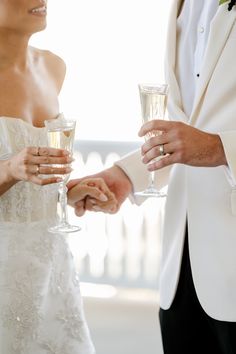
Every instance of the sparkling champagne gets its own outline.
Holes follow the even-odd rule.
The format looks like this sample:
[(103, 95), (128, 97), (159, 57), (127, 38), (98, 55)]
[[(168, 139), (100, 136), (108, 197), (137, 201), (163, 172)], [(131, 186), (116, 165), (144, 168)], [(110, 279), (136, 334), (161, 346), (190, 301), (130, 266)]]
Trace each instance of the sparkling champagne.
[[(143, 124), (149, 121), (154, 120), (165, 119), (165, 112), (167, 104), (168, 85), (164, 84), (139, 84), (139, 89), (141, 105), (142, 120)], [(135, 192), (134, 194), (137, 196), (146, 197), (165, 197), (166, 193), (158, 190), (154, 184), (155, 174), (155, 170), (150, 173), (150, 182), (148, 186), (145, 190)], [(145, 139), (146, 141), (152, 137), (162, 134), (162, 132), (158, 130), (152, 130), (150, 133), (146, 134)], [(155, 157), (152, 161), (155, 161)], [(156, 158), (159, 159), (160, 157)]]
[[(75, 132), (76, 122), (75, 120), (65, 120), (63, 114), (60, 114), (56, 119), (46, 120), (45, 122), (45, 126), (47, 129), (48, 146), (54, 148), (67, 150), (72, 156), (73, 148), (73, 144)], [(60, 232), (65, 233), (78, 232), (81, 228), (75, 225), (71, 225), (68, 220), (67, 203), (67, 192), (68, 190), (66, 184), (69, 178), (69, 173), (67, 173), (59, 183), (58, 189), (59, 195), (59, 203), (60, 207), (59, 220), (57, 224), (49, 227), (48, 231), (54, 233)], [(65, 167), (66, 165), (55, 164), (54, 167)], [(57, 177), (62, 177), (61, 175)]]
[[(51, 147), (59, 149), (64, 149), (68, 151), (72, 154), (73, 148), (73, 144), (75, 132), (75, 129), (71, 128), (67, 128), (63, 127), (64, 128), (55, 128), (51, 130), (49, 129), (47, 133), (48, 135), (48, 145)], [(54, 175), (61, 178), (66, 182), (69, 178), (69, 174), (65, 174), (67, 175)], [(51, 166), (57, 168), (63, 167), (67, 166), (65, 165), (55, 164)], [(70, 166), (69, 164), (68, 167)]]
[[(142, 114), (142, 119), (143, 123), (145, 123), (151, 120), (156, 119), (164, 119), (167, 102), (167, 94), (165, 93), (160, 93), (156, 92), (156, 89), (152, 89), (152, 87), (148, 87), (146, 90), (144, 89), (140, 91), (140, 95)], [(156, 131), (152, 131), (151, 133), (147, 134), (146, 139), (147, 139), (153, 136), (160, 134), (160, 132)]]

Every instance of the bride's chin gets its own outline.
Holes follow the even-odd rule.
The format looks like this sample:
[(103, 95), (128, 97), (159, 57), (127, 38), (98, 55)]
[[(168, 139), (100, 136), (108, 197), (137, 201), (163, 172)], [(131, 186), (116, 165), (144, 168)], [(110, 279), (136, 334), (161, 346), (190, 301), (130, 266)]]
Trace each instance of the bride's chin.
[(38, 32), (41, 31), (45, 30), (47, 26), (47, 23), (46, 23), (42, 26), (41, 27), (38, 31)]
[(47, 25), (46, 20), (45, 23), (41, 24), (37, 26), (34, 27), (36, 28), (33, 28), (31, 33), (33, 34), (39, 32), (44, 31), (46, 29)]

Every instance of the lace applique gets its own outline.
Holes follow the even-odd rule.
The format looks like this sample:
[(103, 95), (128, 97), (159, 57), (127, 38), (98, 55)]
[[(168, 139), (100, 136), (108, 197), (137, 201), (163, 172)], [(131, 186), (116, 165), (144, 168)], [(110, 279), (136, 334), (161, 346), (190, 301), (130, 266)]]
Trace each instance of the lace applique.
[(71, 346), (67, 343), (61, 344), (63, 345), (50, 341), (48, 341), (42, 344), (42, 348), (45, 349), (47, 354), (70, 354), (74, 353), (71, 351), (73, 350)]
[(3, 221), (9, 221), (9, 217), (11, 214), (12, 208), (10, 200), (7, 198), (6, 193), (8, 193), (7, 191), (5, 194), (0, 197), (0, 220)]
[(35, 267), (31, 265), (25, 269), (17, 270), (16, 267), (8, 269), (6, 276), (7, 282), (3, 288), (7, 301), (1, 312), (2, 314), (2, 319), (3, 327), (9, 330), (11, 334), (11, 349), (13, 354), (23, 354), (27, 348), (29, 343), (37, 338), (37, 330), (42, 319), (42, 315), (40, 313), (40, 307), (41, 299), (40, 290), (37, 285), (38, 280), (40, 277)]
[(69, 285), (71, 281), (72, 289), (73, 287), (74, 291), (78, 294), (78, 298), (80, 295), (80, 289), (79, 278), (77, 274), (75, 274), (71, 279), (71, 275), (67, 272), (61, 270), (54, 267), (53, 266), (51, 271), (50, 286), (50, 290), (53, 295), (65, 293), (69, 292), (68, 291)]
[(61, 235), (57, 235), (57, 243), (55, 248), (54, 249), (54, 258), (51, 267), (50, 288), (50, 292), (54, 295), (65, 293), (67, 293), (69, 285), (71, 274), (70, 272), (74, 269), (72, 268), (66, 268), (62, 267), (62, 264), (65, 263), (68, 265), (72, 263), (73, 265), (73, 260), (71, 259), (70, 254), (68, 249), (68, 245), (65, 241), (63, 236)]
[(78, 305), (73, 298), (72, 294), (67, 294), (67, 298), (64, 309), (59, 312), (56, 317), (63, 325), (66, 332), (69, 337), (78, 341), (83, 341), (85, 332), (83, 315), (81, 311), (79, 311)]
[(41, 186), (34, 185), (28, 182), (19, 182), (15, 185), (8, 191), (0, 197), (0, 220), (5, 221), (24, 222), (42, 220), (56, 220), (57, 208), (56, 209), (57, 201), (57, 194), (58, 196), (57, 186), (53, 185), (41, 187)]
[[(36, 140), (34, 135), (29, 134), (29, 133), (26, 126), (22, 124), (23, 123), (19, 120), (18, 119), (16, 126), (15, 124), (11, 125), (11, 129), (14, 134), (15, 132), (15, 139), (14, 139), (16, 150), (20, 151), (21, 150), (28, 146), (34, 146), (35, 144), (35, 142), (37, 147), (38, 145), (38, 138), (36, 142), (35, 140)], [(17, 129), (17, 133), (16, 131)]]
[(72, 279), (73, 284), (75, 287), (80, 288), (80, 283), (79, 276), (77, 272), (74, 272)]
[(54, 241), (54, 240), (47, 235), (47, 237), (40, 235), (39, 238), (35, 239), (35, 240), (28, 250), (39, 260), (39, 262), (45, 263), (49, 261), (53, 261)]
[(48, 225), (39, 222), (31, 224), (24, 223), (17, 225), (17, 235), (15, 234), (16, 230), (16, 225), (15, 228), (8, 226), (8, 257), (14, 261), (14, 258), (20, 256), (25, 256), (28, 261), (30, 256), (31, 257), (38, 260), (39, 262), (44, 264), (53, 261), (55, 237), (48, 234), (46, 230), (47, 226)]
[[(28, 221), (29, 210), (31, 210), (32, 205), (31, 205), (29, 197), (29, 183), (19, 182), (12, 188), (14, 188), (12, 195), (12, 200), (11, 200), (13, 208), (15, 209), (15, 213), (16, 221), (20, 220), (23, 221)], [(14, 195), (18, 197), (14, 199)]]
[(59, 293), (61, 294), (62, 293), (67, 290), (68, 279), (65, 272), (56, 270), (55, 268), (52, 268), (51, 274), (50, 285), (50, 291), (55, 295)]

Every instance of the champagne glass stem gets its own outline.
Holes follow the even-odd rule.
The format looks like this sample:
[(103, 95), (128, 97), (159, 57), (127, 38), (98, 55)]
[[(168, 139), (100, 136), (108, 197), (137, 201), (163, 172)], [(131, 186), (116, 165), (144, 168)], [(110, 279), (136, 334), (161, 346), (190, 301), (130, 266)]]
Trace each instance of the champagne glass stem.
[(151, 189), (155, 189), (155, 171), (151, 171), (150, 173), (150, 177), (149, 178), (150, 182), (149, 186)]
[(59, 200), (61, 211), (61, 221), (60, 223), (64, 225), (68, 224), (67, 204), (67, 194), (68, 188), (67, 188), (65, 183), (64, 182), (60, 182), (59, 187)]
[[(59, 115), (57, 119), (46, 120), (45, 123), (47, 130), (48, 146), (58, 149), (62, 149), (66, 150), (72, 154), (76, 122), (75, 120), (66, 120), (63, 115)], [(60, 210), (59, 217), (60, 221), (57, 225), (49, 227), (48, 231), (54, 233), (62, 232), (63, 233), (68, 233), (80, 231), (80, 227), (75, 225), (71, 225), (68, 220), (67, 197), (67, 192), (68, 190), (66, 185), (68, 176), (70, 175), (66, 174), (63, 178), (62, 182), (60, 182), (58, 187), (59, 197), (59, 206)]]

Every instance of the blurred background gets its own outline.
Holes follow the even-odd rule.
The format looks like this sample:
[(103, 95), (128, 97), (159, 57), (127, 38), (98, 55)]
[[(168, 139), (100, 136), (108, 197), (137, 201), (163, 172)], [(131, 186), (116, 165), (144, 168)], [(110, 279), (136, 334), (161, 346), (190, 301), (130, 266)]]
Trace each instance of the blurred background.
[[(164, 82), (164, 59), (166, 32), (170, 1), (156, 0), (88, 0), (84, 1), (72, 0), (48, 0), (48, 25), (45, 31), (34, 36), (31, 41), (32, 45), (55, 52), (65, 60), (67, 67), (65, 83), (60, 96), (60, 108), (66, 117), (77, 119), (74, 171), (71, 178), (81, 177), (98, 171), (110, 166), (123, 155), (140, 147), (142, 140), (136, 135), (141, 125), (138, 82)], [(84, 300), (86, 315), (96, 349), (98, 354), (163, 354), (158, 317), (158, 282), (161, 247), (160, 233), (163, 215), (164, 200), (156, 200), (151, 198), (138, 207), (127, 200), (116, 215), (104, 215), (100, 213), (90, 213), (81, 218), (76, 218), (70, 208), (70, 221), (81, 226), (82, 230), (68, 238), (81, 281), (81, 289)]]

